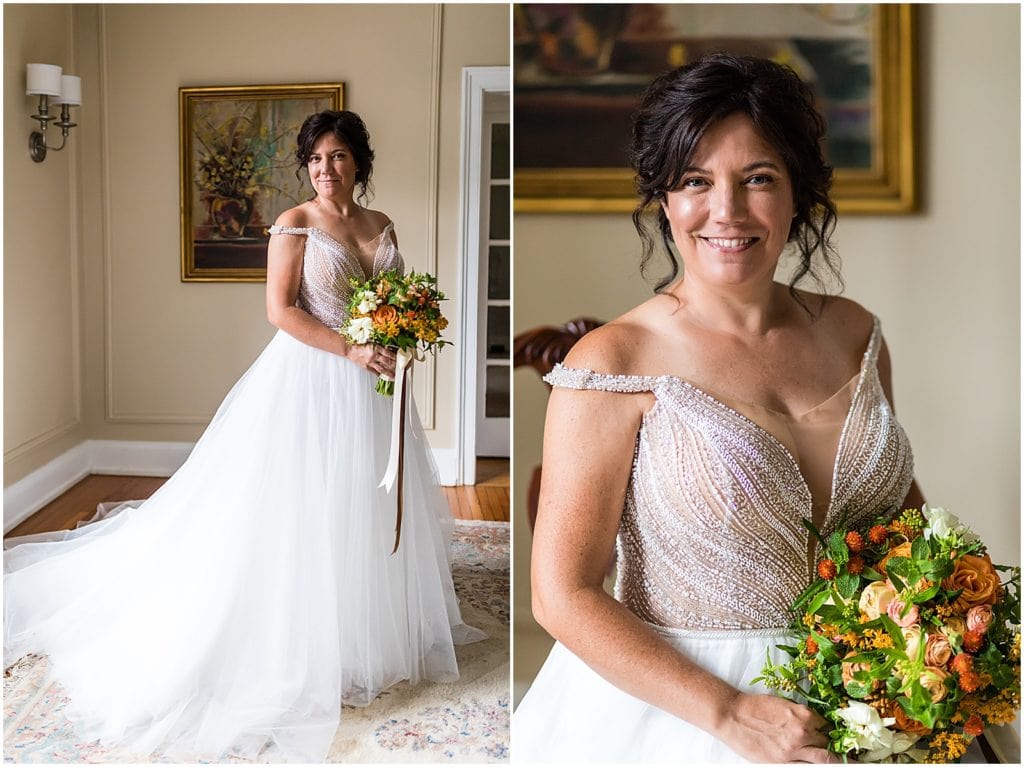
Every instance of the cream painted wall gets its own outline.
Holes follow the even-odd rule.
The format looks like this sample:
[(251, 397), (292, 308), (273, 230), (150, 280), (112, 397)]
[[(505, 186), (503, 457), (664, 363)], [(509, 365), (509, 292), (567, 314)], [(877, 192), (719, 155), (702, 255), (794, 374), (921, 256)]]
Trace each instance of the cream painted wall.
[[(79, 148), (74, 141), (61, 152), (51, 152), (41, 165), (32, 161), (27, 148), (29, 132), (39, 125), (28, 117), (37, 111), (38, 98), (25, 95), (25, 63), (35, 62), (60, 64), (68, 74), (77, 72), (70, 6), (46, 5), (4, 6), (4, 327), (4, 369), (14, 373), (6, 378), (4, 390), (4, 464), (6, 477), (26, 473), (35, 463), (48, 461), (83, 439), (81, 381), (81, 323), (79, 285), (80, 253), (77, 222), (72, 214)], [(60, 130), (49, 130), (49, 142), (60, 144)]]
[[(81, 393), (89, 439), (196, 440), (224, 395), (275, 332), (265, 319), (262, 284), (186, 284), (179, 281), (178, 87), (183, 86), (344, 81), (346, 105), (367, 121), (376, 155), (373, 206), (393, 217), (408, 265), (433, 270), (452, 296), (458, 279), (458, 206), (460, 82), (462, 66), (508, 65), (508, 8), (503, 5), (137, 5), (118, 5), (48, 6), (73, 36), (82, 61), (86, 104), (75, 140), (81, 155), (76, 196), (64, 188), (58, 207), (77, 211), (81, 232), (84, 378), (79, 386), (68, 373), (53, 377), (66, 389), (65, 400)], [(450, 350), (439, 357), (434, 376), (433, 406), (424, 403), (426, 375), (417, 376), (417, 399), (435, 425), (427, 432), (434, 448), (455, 447), (457, 356)], [(28, 233), (45, 227), (50, 241), (70, 238), (26, 203), (17, 210), (25, 228), (4, 233), (8, 255), (28, 239)], [(33, 365), (43, 353), (34, 327), (7, 322), (5, 340), (15, 350), (20, 342)], [(39, 390), (43, 381), (7, 364), (7, 418), (12, 418), (14, 393)], [(5, 486), (53, 457), (37, 450), (20, 465), (6, 464)], [(5, 76), (15, 79), (25, 57), (5, 43)], [(5, 294), (9, 313), (13, 310), (15, 283), (9, 280)], [(4, 37), (18, 39), (19, 28), (7, 23)], [(19, 124), (28, 123), (20, 100), (16, 105)], [(73, 357), (60, 347), (51, 356), (63, 361)], [(38, 410), (48, 414), (57, 407), (45, 403)], [(5, 199), (5, 212), (12, 221), (12, 204)], [(459, 314), (454, 301), (449, 304), (451, 318)]]
[[(848, 295), (880, 315), (894, 363), (896, 409), (914, 445), (917, 476), (929, 500), (967, 518), (989, 544), (995, 561), (1020, 563), (1020, 105), (1020, 7), (1008, 5), (921, 5), (919, 9), (919, 142), (922, 171), (922, 209), (915, 216), (843, 216), (836, 234)], [(557, 324), (581, 315), (611, 319), (650, 294), (636, 272), (639, 249), (628, 217), (619, 215), (517, 215), (515, 221), (515, 333), (540, 324)], [(539, 462), (546, 389), (532, 370), (515, 373), (514, 495), (516, 499), (514, 572), (515, 676), (518, 699), (545, 655), (551, 641), (530, 618), (529, 539), (523, 502), (530, 469)]]

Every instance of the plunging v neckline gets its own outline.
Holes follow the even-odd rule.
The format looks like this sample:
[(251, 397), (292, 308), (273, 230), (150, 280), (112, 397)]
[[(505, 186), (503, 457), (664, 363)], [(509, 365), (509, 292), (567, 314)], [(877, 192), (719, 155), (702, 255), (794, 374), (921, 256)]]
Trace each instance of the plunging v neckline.
[[(724, 410), (745, 422), (758, 434), (785, 455), (806, 496), (807, 502), (806, 515), (807, 519), (813, 521), (814, 502), (810, 485), (800, 468), (799, 463), (788, 448), (773, 434), (755, 421), (701, 388), (678, 376), (670, 374), (649, 377), (675, 383), (694, 393), (718, 410)], [(878, 323), (876, 318), (866, 349), (862, 355), (859, 372), (840, 389), (824, 401), (807, 412), (811, 412), (830, 401), (851, 383), (854, 377), (858, 379), (842, 427), (831, 474), (830, 490), (828, 500), (819, 530), (824, 531), (832, 517), (835, 504), (838, 473), (846, 445), (850, 422), (862, 393), (868, 361), (877, 341)], [(646, 421), (660, 405), (660, 399), (656, 398), (655, 405), (643, 416)], [(815, 548), (819, 545), (814, 541)], [(809, 553), (813, 557), (814, 551)]]
[(358, 253), (353, 251), (350, 247), (338, 240), (325, 230), (318, 227), (308, 227), (308, 229), (318, 233), (345, 255), (353, 259), (366, 280), (371, 280), (377, 273), (377, 264), (387, 238), (383, 236), (393, 227), (393, 222), (389, 222), (375, 237), (363, 245), (358, 247), (362, 248), (371, 245), (374, 241), (378, 241), (371, 263), (371, 273), (367, 273)]

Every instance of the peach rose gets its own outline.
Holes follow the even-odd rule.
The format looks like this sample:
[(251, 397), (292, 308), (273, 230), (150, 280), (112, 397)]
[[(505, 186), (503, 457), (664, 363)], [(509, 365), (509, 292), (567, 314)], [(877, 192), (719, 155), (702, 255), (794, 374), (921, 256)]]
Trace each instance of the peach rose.
[(949, 641), (947, 637), (940, 633), (932, 633), (928, 635), (926, 642), (925, 663), (930, 666), (943, 667), (949, 662), (952, 655), (952, 649)]
[(919, 609), (916, 605), (912, 605), (904, 612), (905, 603), (897, 598), (893, 598), (889, 603), (887, 609), (887, 614), (896, 624), (902, 628), (908, 627), (917, 623), (919, 618)]
[(897, 596), (895, 591), (886, 581), (874, 581), (866, 586), (863, 591), (859, 603), (859, 610), (870, 620), (876, 619), (887, 610), (889, 603)]
[(920, 678), (920, 682), (923, 688), (931, 694), (932, 701), (937, 703), (945, 698), (948, 692), (946, 687), (944, 681), (948, 675), (946, 671), (935, 666), (926, 666)]
[[(870, 671), (870, 664), (866, 662), (850, 662), (844, 660), (841, 665), (841, 675), (844, 686), (854, 681), (854, 673), (861, 671)], [(852, 650), (844, 657), (851, 657), (858, 654)]]
[(992, 608), (988, 604), (984, 604), (973, 607), (967, 612), (966, 619), (966, 623), (967, 629), (983, 634), (987, 632), (993, 618)]
[(894, 557), (901, 557), (910, 558), (912, 550), (912, 543), (906, 542), (891, 549), (879, 563), (876, 569), (883, 574), (887, 575), (886, 568), (888, 561)]
[(954, 609), (963, 613), (978, 605), (993, 605), (999, 597), (1000, 579), (988, 555), (978, 556), (968, 554), (961, 557), (957, 562), (953, 574), (942, 582), (943, 589), (963, 591), (953, 604)]

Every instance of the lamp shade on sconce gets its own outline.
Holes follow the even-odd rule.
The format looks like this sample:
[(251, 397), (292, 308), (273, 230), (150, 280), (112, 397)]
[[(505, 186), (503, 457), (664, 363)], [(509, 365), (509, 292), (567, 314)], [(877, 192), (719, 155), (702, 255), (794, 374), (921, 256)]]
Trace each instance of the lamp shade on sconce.
[(62, 84), (61, 93), (58, 97), (54, 99), (54, 104), (67, 104), (73, 106), (81, 106), (81, 77), (70, 75), (61, 75)]
[(26, 95), (43, 95), (60, 97), (62, 92), (62, 68), (55, 65), (31, 63), (27, 65), (27, 80)]

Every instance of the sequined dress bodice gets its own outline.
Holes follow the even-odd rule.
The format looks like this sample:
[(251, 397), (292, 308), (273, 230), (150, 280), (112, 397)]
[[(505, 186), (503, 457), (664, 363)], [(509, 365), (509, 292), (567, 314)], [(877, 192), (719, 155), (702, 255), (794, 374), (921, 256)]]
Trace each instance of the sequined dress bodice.
[[(341, 328), (348, 319), (348, 307), (353, 290), (350, 280), (355, 279), (362, 282), (370, 278), (364, 271), (357, 254), (322, 230), (312, 227), (284, 227), (275, 225), (269, 228), (270, 234), (286, 234), (306, 236), (301, 278), (296, 305), (329, 327)], [(378, 236), (364, 247), (373, 254), (373, 276), (392, 269), (404, 272), (403, 260), (390, 235), (394, 225), (390, 221)]]
[[(876, 367), (881, 338), (877, 317), (857, 377), (830, 400), (844, 396), (849, 410), (838, 418), (830, 495), (816, 500), (794, 454), (766, 427), (687, 382), (669, 375), (655, 377), (610, 375), (558, 365), (544, 380), (557, 387), (623, 392), (653, 392), (656, 403), (644, 416), (638, 436), (618, 537), (617, 597), (641, 618), (656, 625), (693, 630), (729, 630), (774, 628), (788, 625), (790, 605), (809, 582), (812, 541), (801, 520), (822, 517), (819, 527), (826, 537), (843, 518), (848, 526), (857, 526), (894, 510), (905, 498), (912, 480), (913, 464), (909, 443), (883, 392)], [(817, 500), (820, 514), (812, 513)]]

